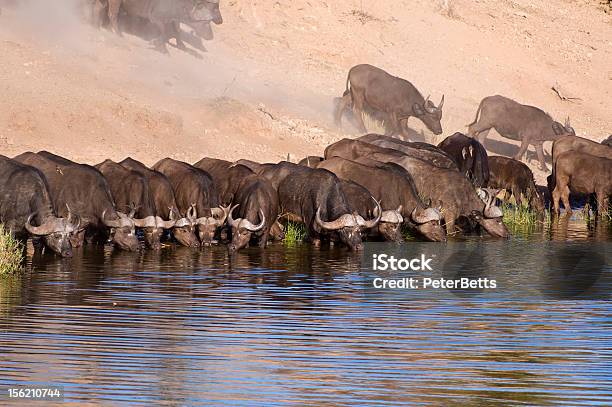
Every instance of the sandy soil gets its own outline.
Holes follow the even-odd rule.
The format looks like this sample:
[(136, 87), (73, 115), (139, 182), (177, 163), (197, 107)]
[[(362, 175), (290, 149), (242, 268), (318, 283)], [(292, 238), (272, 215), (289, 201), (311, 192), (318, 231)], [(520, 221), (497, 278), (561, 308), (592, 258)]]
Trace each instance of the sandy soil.
[[(289, 155), (293, 161), (307, 154), (321, 154), (325, 145), (355, 132), (348, 123), (341, 132), (333, 127), (331, 116), (334, 98), (342, 94), (348, 69), (358, 63), (372, 63), (409, 80), (436, 102), (446, 94), (443, 122), (445, 136), (464, 129), (474, 117), (479, 101), (487, 95), (502, 94), (522, 102), (539, 106), (561, 121), (569, 115), (577, 134), (598, 141), (612, 133), (612, 14), (606, 13), (596, 0), (449, 0), (450, 9), (442, 7), (443, 1), (423, 0), (369, 0), (221, 1), (225, 24), (213, 27), (217, 38), (206, 43), (207, 53), (192, 49), (189, 54), (172, 47), (168, 56), (152, 50), (148, 42), (131, 34), (121, 38), (105, 30), (99, 31), (82, 22), (71, 6), (71, 0), (57, 1), (33, 0), (17, 9), (4, 6), (0, 15), (0, 153), (11, 156), (25, 151), (47, 149), (82, 162), (96, 163), (108, 158), (119, 160), (128, 155), (152, 164), (165, 155), (192, 162), (204, 156), (276, 161)], [(517, 144), (493, 134), (486, 146), (492, 154), (514, 154)], [(439, 143), (443, 136), (434, 137), (419, 121), (409, 123), (424, 140)], [(556, 84), (565, 96), (581, 98), (572, 102), (561, 100), (550, 88)], [(531, 148), (527, 158), (535, 171), (535, 152)], [(541, 183), (545, 174), (534, 171)]]

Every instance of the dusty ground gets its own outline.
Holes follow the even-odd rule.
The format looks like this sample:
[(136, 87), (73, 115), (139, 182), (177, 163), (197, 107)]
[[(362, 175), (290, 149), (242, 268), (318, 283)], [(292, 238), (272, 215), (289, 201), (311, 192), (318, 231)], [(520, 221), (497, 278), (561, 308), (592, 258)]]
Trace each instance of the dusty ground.
[[(4, 6), (0, 18), (0, 153), (10, 156), (29, 150), (47, 149), (83, 162), (96, 163), (108, 157), (118, 160), (128, 155), (152, 164), (165, 155), (192, 162), (206, 156), (234, 159), (241, 157), (263, 161), (321, 153), (325, 145), (355, 131), (347, 124), (344, 133), (333, 128), (331, 117), (333, 98), (343, 94), (347, 70), (357, 63), (372, 63), (409, 80), (437, 103), (443, 93), (446, 97), (443, 120), (444, 135), (463, 130), (473, 119), (480, 99), (498, 93), (543, 108), (560, 121), (569, 115), (578, 134), (598, 141), (612, 133), (612, 16), (595, 0), (450, 0), (447, 10), (436, 0), (337, 0), (251, 1), (225, 0), (221, 2), (225, 23), (214, 27), (216, 38), (206, 44), (207, 52), (184, 53), (172, 47), (169, 56), (153, 51), (145, 40), (130, 35), (120, 38), (105, 30), (99, 31), (83, 23), (69, 6), (71, 0), (58, 1), (32, 0), (18, 11)], [(493, 136), (486, 146), (494, 154), (513, 154), (517, 149), (516, 143)], [(418, 121), (409, 124), (429, 142), (439, 142)], [(550, 89), (556, 83), (565, 96), (581, 98), (573, 102), (563, 101)], [(539, 182), (545, 174), (536, 172)], [(529, 160), (536, 158), (530, 149)]]

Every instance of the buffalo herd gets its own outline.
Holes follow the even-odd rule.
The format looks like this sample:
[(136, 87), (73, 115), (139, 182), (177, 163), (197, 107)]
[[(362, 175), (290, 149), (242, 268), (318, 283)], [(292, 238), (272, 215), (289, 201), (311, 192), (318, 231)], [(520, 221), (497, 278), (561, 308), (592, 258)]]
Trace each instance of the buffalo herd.
[[(393, 136), (406, 133), (408, 117), (418, 117), (434, 134), (442, 133), (441, 121), (444, 99), (436, 106), (410, 83), (369, 65), (359, 65), (350, 70), (345, 91), (334, 114), (339, 125), (344, 111), (350, 106), (358, 118), (366, 111), (389, 120), (388, 134), (367, 134), (355, 139), (346, 138), (327, 146), (320, 156), (308, 156), (299, 162), (259, 163), (248, 160), (228, 161), (206, 157), (193, 164), (166, 157), (150, 167), (130, 157), (120, 162), (106, 160), (93, 166), (75, 162), (46, 151), (22, 153), (12, 159), (0, 155), (0, 221), (17, 239), (26, 240), (31, 236), (36, 247), (46, 247), (63, 257), (71, 257), (73, 249), (87, 243), (111, 242), (119, 249), (134, 251), (141, 247), (141, 238), (147, 248), (159, 249), (164, 241), (195, 247), (225, 243), (232, 252), (254, 244), (264, 249), (270, 240), (283, 240), (286, 221), (303, 223), (307, 240), (318, 246), (322, 241), (337, 242), (358, 251), (366, 238), (400, 242), (406, 229), (423, 240), (439, 242), (459, 233), (486, 233), (496, 239), (510, 236), (496, 197), (502, 189), (517, 202), (543, 215), (546, 203), (529, 167), (519, 161), (529, 144), (534, 144), (541, 165), (545, 167), (542, 143), (553, 140), (552, 169), (548, 182), (554, 216), (560, 211), (560, 201), (571, 214), (570, 193), (596, 196), (598, 213), (607, 213), (612, 192), (612, 149), (609, 138), (600, 144), (577, 136), (567, 120), (564, 126), (539, 109), (523, 105), (501, 96), (486, 97), (480, 104), (474, 123), (469, 125), (468, 134), (454, 133), (437, 145), (402, 140)], [(492, 127), (503, 136), (521, 141), (520, 153), (514, 158), (489, 156), (482, 143)], [(363, 121), (357, 120), (358, 127), (365, 132)]]

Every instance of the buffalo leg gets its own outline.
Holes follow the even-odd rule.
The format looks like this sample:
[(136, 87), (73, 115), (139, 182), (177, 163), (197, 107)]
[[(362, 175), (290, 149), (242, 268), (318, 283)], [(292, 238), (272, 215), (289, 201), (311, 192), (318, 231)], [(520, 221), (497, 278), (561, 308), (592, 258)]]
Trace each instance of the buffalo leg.
[(545, 162), (543, 148), (543, 143), (540, 143), (535, 145), (538, 160), (540, 164), (540, 169), (543, 171), (548, 171), (548, 169)]
[(353, 105), (353, 110), (354, 118), (358, 127), (358, 130), (362, 133), (368, 133), (366, 128), (363, 120), (364, 104), (365, 100), (363, 95), (358, 93), (353, 89), (351, 90)]
[(174, 35), (176, 40), (177, 48), (184, 51), (187, 49), (185, 44), (182, 39), (182, 31), (180, 27), (180, 22), (178, 21), (173, 21), (170, 25), (170, 32)]
[(570, 191), (569, 186), (565, 186), (561, 191), (561, 198), (563, 202), (564, 206), (566, 210), (566, 215), (569, 216), (572, 214), (572, 211), (569, 199), (570, 193)]
[(335, 109), (334, 115), (334, 119), (335, 125), (339, 128), (343, 127), (342, 126), (342, 122), (341, 124), (343, 114), (347, 108), (351, 103), (351, 97), (350, 93), (348, 93), (345, 95), (339, 100)]
[(605, 191), (601, 190), (600, 191), (596, 191), (597, 209), (597, 211), (599, 216), (603, 216), (607, 215), (608, 211), (609, 200), (607, 194), (605, 194)]
[(521, 145), (518, 152), (517, 153), (514, 158), (515, 160), (520, 161), (522, 160), (522, 158), (527, 150), (529, 143), (527, 140), (523, 139), (521, 143)]
[(264, 248), (267, 246), (267, 242), (269, 234), (269, 231), (266, 231), (260, 236), (258, 244), (260, 248)]
[(168, 40), (168, 27), (169, 26), (160, 21), (156, 20), (152, 22), (158, 29), (160, 33), (158, 38), (153, 41), (156, 49), (161, 52), (165, 54), (169, 54), (166, 44)]
[(122, 36), (122, 33), (119, 27), (118, 20), (122, 0), (108, 0), (108, 13), (110, 24), (112, 29), (117, 35)]
[(385, 136), (393, 136), (397, 134), (402, 134), (404, 133), (401, 127), (401, 124), (398, 119), (396, 113), (393, 112), (387, 115), (389, 123), (386, 127), (385, 134)]
[(95, 0), (95, 2), (92, 9), (92, 22), (95, 27), (99, 29), (101, 28), (103, 21), (103, 17), (106, 6), (102, 4), (102, 0)]

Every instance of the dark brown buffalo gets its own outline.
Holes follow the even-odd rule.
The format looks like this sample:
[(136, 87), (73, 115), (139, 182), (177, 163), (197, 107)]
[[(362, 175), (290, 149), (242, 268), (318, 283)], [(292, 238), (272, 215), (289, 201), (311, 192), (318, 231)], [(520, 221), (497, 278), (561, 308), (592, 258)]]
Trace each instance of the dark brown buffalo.
[(84, 241), (86, 229), (101, 240), (105, 239), (109, 235), (108, 231), (110, 227), (113, 242), (123, 250), (134, 251), (138, 249), (139, 244), (135, 231), (134, 219), (122, 212), (117, 211), (107, 182), (102, 174), (92, 166), (75, 163), (64, 158), (45, 151), (37, 153), (27, 152), (15, 157), (15, 160), (34, 167), (43, 173), (48, 182), (50, 195), (56, 212), (60, 217), (68, 217), (70, 210), (80, 218), (80, 230), (71, 239), (72, 247), (81, 247)]
[(189, 219), (197, 225), (198, 235), (202, 244), (208, 245), (213, 243), (216, 230), (224, 225), (228, 210), (220, 206), (218, 193), (215, 187), (211, 176), (205, 171), (181, 161), (165, 158), (156, 163), (152, 168), (167, 176), (173, 188), (180, 215)]
[(291, 214), (294, 219), (299, 219), (306, 225), (307, 237), (318, 244), (323, 235), (334, 234), (352, 250), (360, 250), (362, 246), (362, 231), (375, 227), (380, 219), (380, 213), (375, 219), (367, 221), (360, 215), (353, 213), (349, 203), (341, 187), (341, 182), (339, 178), (329, 171), (321, 169), (314, 169), (293, 164), (291, 170), (280, 182), (278, 190), (281, 213)]
[(184, 50), (185, 46), (180, 37), (180, 23), (184, 22), (196, 26), (207, 24), (212, 21), (220, 25), (223, 21), (219, 9), (219, 4), (218, 0), (113, 0), (96, 0), (94, 7), (94, 18), (100, 26), (105, 10), (108, 14), (112, 29), (121, 36), (118, 20), (120, 9), (126, 12), (128, 16), (141, 18), (149, 21), (158, 29), (159, 35), (154, 42), (157, 48), (163, 52), (167, 52), (166, 42), (172, 37), (176, 37), (178, 47)]
[(221, 205), (231, 205), (234, 200), (236, 194), (243, 179), (255, 173), (249, 168), (240, 164), (234, 164), (229, 161), (211, 158), (204, 158), (193, 165), (207, 172), (212, 178), (219, 196)]
[[(276, 190), (267, 179), (256, 174), (244, 165), (234, 164), (228, 161), (210, 158), (205, 158), (193, 165), (206, 171), (211, 175), (220, 195), (222, 204), (237, 207), (236, 211), (230, 213), (227, 224), (231, 227), (232, 237), (232, 242), (229, 250), (237, 250), (247, 246), (254, 235), (259, 242), (260, 247), (265, 247), (271, 232), (274, 239), (282, 240), (284, 236), (281, 225), (275, 225), (278, 217), (278, 196)], [(260, 222), (263, 216), (264, 222)], [(235, 220), (232, 216), (236, 216)]]
[(566, 121), (565, 125), (553, 120), (552, 117), (537, 107), (521, 104), (511, 99), (498, 95), (485, 97), (479, 105), (474, 122), (468, 125), (468, 136), (477, 138), (482, 145), (492, 127), (502, 136), (514, 140), (520, 141), (521, 145), (518, 152), (514, 158), (520, 161), (527, 150), (529, 144), (534, 144), (541, 170), (547, 170), (544, 158), (543, 145), (544, 141), (554, 141), (568, 135), (575, 135), (575, 130), (570, 126), (569, 117)]
[(198, 247), (200, 243), (196, 235), (196, 223), (186, 217), (181, 217), (176, 201), (173, 189), (171, 183), (165, 175), (157, 171), (150, 169), (140, 162), (128, 157), (119, 163), (124, 167), (141, 174), (147, 179), (152, 196), (155, 209), (155, 216), (161, 218), (163, 222), (175, 222), (172, 230), (172, 234), (177, 241), (181, 244), (188, 247)]
[(488, 186), (494, 189), (506, 189), (506, 199), (510, 194), (514, 196), (517, 204), (520, 205), (524, 202), (537, 212), (543, 212), (545, 208), (543, 198), (539, 192), (534, 180), (533, 174), (527, 165), (511, 158), (499, 156), (488, 157), (490, 176)]
[(453, 158), (462, 173), (477, 187), (487, 187), (489, 180), (489, 174), (488, 155), (483, 145), (476, 140), (458, 132), (456, 132), (441, 142), (438, 147), (443, 150)]
[(456, 222), (460, 221), (465, 227), (472, 227), (477, 224), (481, 226), (490, 234), (497, 237), (507, 237), (509, 233), (502, 220), (503, 215), (500, 209), (492, 203), (491, 194), (486, 194), (481, 189), (479, 194), (472, 184), (459, 172), (436, 167), (427, 162), (404, 154), (396, 150), (384, 148), (356, 140), (344, 139), (327, 147), (325, 151), (326, 160), (332, 157), (340, 157), (372, 166), (377, 166), (372, 162), (394, 163), (399, 165), (408, 171), (413, 178), (419, 195), (430, 199), (436, 206), (440, 205), (442, 214), (446, 224), (447, 233), (454, 233)]
[(408, 142), (388, 136), (376, 134), (370, 134), (357, 138), (357, 140), (376, 145), (382, 147), (397, 150), (408, 155), (428, 162), (437, 167), (446, 169), (459, 170), (458, 166), (454, 159), (445, 151), (435, 146), (427, 144), (428, 147), (423, 146), (424, 143), (418, 143)]
[(279, 215), (278, 210), (278, 203), (279, 201), (277, 192), (266, 178), (253, 173), (242, 179), (233, 200), (233, 205), (228, 217), (228, 223), (231, 227), (232, 233), (232, 241), (229, 248), (232, 252), (248, 246), (249, 242), (254, 238), (258, 241), (259, 247), (266, 248), (267, 241)]
[(607, 147), (612, 147), (612, 135), (611, 135), (606, 138), (607, 139), (602, 140), (601, 144), (604, 145), (609, 146)]
[[(342, 179), (353, 181), (367, 189), (371, 195), (380, 202), (383, 212), (379, 225), (382, 234), (386, 235), (386, 229), (390, 229), (388, 235), (393, 235), (396, 218), (391, 212), (399, 210), (403, 221), (430, 241), (444, 241), (446, 238), (444, 230), (440, 223), (441, 217), (438, 211), (425, 205), (418, 195), (417, 190), (410, 174), (401, 167), (391, 164), (380, 163), (377, 168), (338, 157), (333, 157), (320, 163), (318, 168), (328, 169)], [(362, 204), (370, 204), (368, 201)]]
[(148, 181), (145, 176), (138, 172), (129, 169), (111, 160), (108, 159), (103, 162), (95, 166), (105, 177), (109, 185), (117, 210), (125, 212), (135, 211), (135, 226), (143, 229), (144, 233), (145, 242), (148, 247), (157, 250), (161, 249), (161, 244), (160, 240), (165, 230), (173, 227), (175, 223), (173, 220), (165, 221), (160, 217), (156, 215), (156, 211), (152, 192), (151, 192)]
[(308, 156), (299, 161), (298, 165), (301, 165), (306, 166), (312, 168), (316, 168), (318, 163), (322, 161), (323, 161), (323, 157), (317, 156)]
[(562, 200), (567, 214), (571, 214), (572, 210), (569, 201), (570, 193), (583, 194), (595, 194), (597, 199), (597, 211), (601, 214), (608, 214), (609, 198), (612, 193), (612, 159), (594, 156), (584, 152), (572, 151), (567, 151), (557, 156), (555, 167), (555, 187), (553, 193), (553, 202), (555, 213), (559, 213), (560, 209), (559, 200)]
[(280, 162), (276, 164), (265, 163), (267, 164), (261, 164), (255, 172), (260, 175), (269, 180), (274, 188), (278, 191), (281, 182), (289, 175), (294, 172), (299, 171), (303, 166), (285, 161)]
[(423, 97), (413, 84), (401, 78), (393, 76), (381, 69), (368, 64), (363, 64), (352, 67), (347, 75), (346, 89), (342, 98), (337, 107), (335, 114), (335, 122), (340, 128), (342, 116), (345, 110), (352, 104), (355, 119), (361, 132), (365, 133), (367, 131), (363, 122), (362, 113), (370, 109), (384, 113), (387, 127), (387, 135), (398, 134), (408, 135), (407, 122), (410, 117), (415, 117), (419, 119), (435, 134), (442, 134), (441, 120), (444, 101), (444, 95), (437, 107), (427, 98)]
[(0, 224), (20, 240), (25, 241), (30, 233), (33, 237), (42, 237), (46, 246), (64, 258), (72, 256), (72, 246), (69, 238), (79, 229), (78, 219), (69, 212), (67, 218), (60, 218), (56, 216), (46, 179), (42, 173), (35, 168), (0, 155), (0, 208)]

